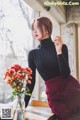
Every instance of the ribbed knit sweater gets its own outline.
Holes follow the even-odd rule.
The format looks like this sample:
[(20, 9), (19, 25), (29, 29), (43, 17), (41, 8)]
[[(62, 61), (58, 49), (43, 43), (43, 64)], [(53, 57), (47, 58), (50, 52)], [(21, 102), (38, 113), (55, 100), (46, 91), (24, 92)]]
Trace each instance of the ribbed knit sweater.
[[(28, 62), (29, 66), (32, 70), (32, 78), (31, 82), (33, 82), (29, 85), (27, 86), (29, 87), (31, 94), (32, 92), (35, 84), (35, 80), (36, 68), (43, 79), (45, 81), (46, 81), (57, 76), (61, 76), (60, 75), (64, 77), (66, 79), (70, 73), (70, 70), (68, 62), (68, 53), (67, 46), (64, 44), (63, 43), (62, 50), (62, 54), (57, 55), (54, 43), (51, 39), (51, 37), (49, 37), (49, 38), (41, 40), (40, 44), (37, 48), (30, 51), (28, 57)], [(29, 96), (25, 96), (25, 107), (27, 106), (30, 98)]]

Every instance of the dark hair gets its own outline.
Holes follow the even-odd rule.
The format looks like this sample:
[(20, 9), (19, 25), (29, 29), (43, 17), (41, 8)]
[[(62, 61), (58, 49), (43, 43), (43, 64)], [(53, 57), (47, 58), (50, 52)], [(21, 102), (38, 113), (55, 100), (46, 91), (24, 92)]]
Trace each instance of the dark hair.
[(46, 31), (48, 31), (49, 36), (51, 36), (52, 32), (52, 23), (49, 18), (45, 17), (39, 17), (41, 18), (34, 19), (32, 23), (32, 28), (33, 30), (35, 21), (37, 21), (38, 27), (39, 27), (42, 34), (43, 36), (43, 25)]

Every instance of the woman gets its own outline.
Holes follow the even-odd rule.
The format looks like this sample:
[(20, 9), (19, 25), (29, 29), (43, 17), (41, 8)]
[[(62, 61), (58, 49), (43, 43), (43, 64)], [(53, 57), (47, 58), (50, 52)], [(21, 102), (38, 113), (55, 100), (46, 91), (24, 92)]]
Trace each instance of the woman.
[[(32, 34), (34, 38), (40, 41), (40, 45), (35, 49), (30, 51), (29, 54), (28, 58), (29, 66), (32, 70), (33, 71), (32, 76), (32, 84), (28, 86), (32, 93), (35, 83), (35, 78), (36, 68), (45, 82), (46, 88), (46, 92), (48, 100), (49, 105), (54, 115), (47, 119), (50, 120), (80, 120), (80, 86), (76, 79), (71, 76), (70, 74), (70, 70), (68, 62), (68, 52), (67, 47), (66, 45), (62, 43), (62, 39), (58, 36), (56, 38), (53, 43), (51, 38), (52, 30), (52, 24), (50, 20), (48, 18), (44, 17), (41, 17), (33, 21), (32, 26)], [(30, 98), (29, 96), (25, 96), (25, 106), (26, 108)]]

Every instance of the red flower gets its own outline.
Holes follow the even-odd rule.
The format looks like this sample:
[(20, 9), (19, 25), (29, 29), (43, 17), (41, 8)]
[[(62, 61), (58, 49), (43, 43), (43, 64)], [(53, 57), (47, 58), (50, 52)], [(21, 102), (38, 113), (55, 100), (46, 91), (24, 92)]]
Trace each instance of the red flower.
[(7, 70), (5, 74), (5, 78), (3, 78), (7, 80), (7, 84), (9, 84), (11, 86), (13, 86), (11, 87), (19, 90), (21, 90), (23, 86), (23, 82), (25, 81), (30, 84), (31, 84), (30, 78), (31, 79), (32, 79), (31, 74), (32, 74), (32, 70), (29, 68), (24, 68), (17, 64), (13, 65), (15, 66), (12, 66), (8, 69)]
[(28, 75), (28, 78), (31, 79), (32, 79), (32, 76)]
[(16, 72), (20, 70), (21, 70), (21, 66), (17, 64), (15, 64), (15, 65), (10, 68), (10, 69), (14, 69)]
[(28, 74), (32, 74), (32, 70), (29, 68), (25, 68), (24, 71)]
[(10, 80), (8, 80), (7, 83), (8, 84), (11, 86), (12, 85), (12, 81)]

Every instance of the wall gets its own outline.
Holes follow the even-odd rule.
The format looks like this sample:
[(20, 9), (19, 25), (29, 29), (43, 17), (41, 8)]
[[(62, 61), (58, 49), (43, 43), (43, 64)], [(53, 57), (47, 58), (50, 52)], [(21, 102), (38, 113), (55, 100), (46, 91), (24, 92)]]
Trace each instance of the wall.
[(64, 43), (67, 45), (68, 49), (69, 59), (69, 63), (71, 71), (71, 73), (74, 77), (78, 78), (77, 71), (78, 73), (77, 69), (77, 65), (76, 56), (77, 58), (76, 53), (77, 55), (76, 50), (76, 45), (77, 47), (76, 43), (77, 41), (76, 37), (77, 39), (76, 34), (76, 29), (75, 24), (71, 24), (67, 25), (68, 24), (64, 24), (62, 25), (61, 26), (61, 35)]
[(73, 44), (74, 44), (75, 53), (75, 57), (74, 60), (76, 65), (75, 68), (76, 66), (75, 70), (76, 69), (75, 73), (76, 71), (76, 76), (79, 80), (80, 78), (80, 5), (78, 6), (68, 6), (67, 9), (67, 23), (68, 25), (72, 24), (70, 23), (75, 24), (75, 31), (74, 32), (75, 36), (75, 40)]
[(79, 51), (78, 55), (79, 57), (78, 56), (79, 62), (79, 81), (80, 79), (80, 25), (78, 25), (78, 47)]
[(75, 23), (80, 23), (80, 6), (68, 6), (67, 9), (67, 22), (75, 22), (73, 23), (77, 22)]

